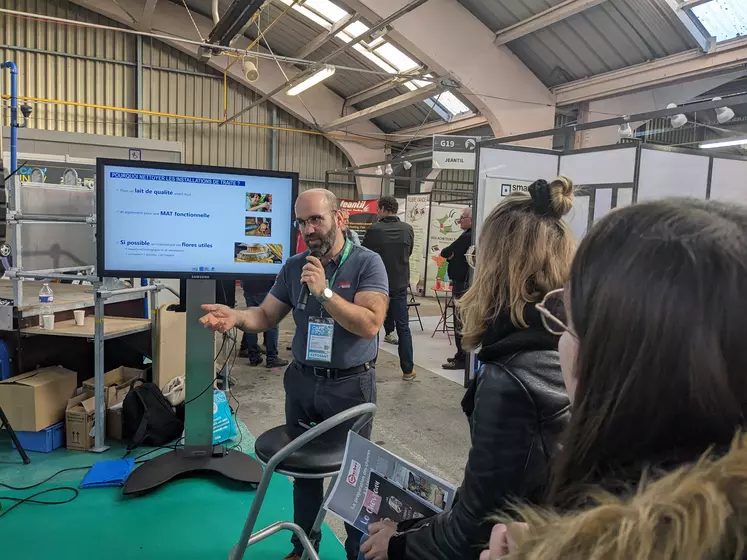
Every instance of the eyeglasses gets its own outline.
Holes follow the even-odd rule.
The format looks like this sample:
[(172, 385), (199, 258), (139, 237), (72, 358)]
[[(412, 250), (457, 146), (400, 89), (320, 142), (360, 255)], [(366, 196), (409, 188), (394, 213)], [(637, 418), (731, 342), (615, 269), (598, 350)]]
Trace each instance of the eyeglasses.
[(547, 331), (554, 335), (558, 336), (562, 335), (566, 331), (576, 338), (576, 336), (572, 329), (567, 325), (568, 321), (565, 309), (564, 296), (564, 288), (549, 291), (540, 303), (534, 305), (539, 312), (543, 325)]
[(294, 227), (302, 230), (306, 228), (307, 224), (315, 228), (321, 225), (324, 220), (324, 216), (334, 214), (334, 212), (332, 212), (322, 215), (315, 215), (310, 217), (306, 219), (296, 219), (294, 222)]

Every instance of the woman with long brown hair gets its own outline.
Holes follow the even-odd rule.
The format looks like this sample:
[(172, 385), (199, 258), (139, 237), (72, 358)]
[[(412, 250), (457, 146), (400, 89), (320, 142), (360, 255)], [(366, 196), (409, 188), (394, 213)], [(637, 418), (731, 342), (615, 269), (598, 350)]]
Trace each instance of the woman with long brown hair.
[(560, 353), (564, 378), (574, 409), (559, 456), (552, 466), (552, 482), (547, 503), (561, 511), (593, 508), (600, 489), (619, 497), (629, 496), (643, 478), (654, 479), (669, 471), (694, 462), (710, 448), (723, 454), (738, 431), (744, 429), (747, 406), (747, 314), (745, 308), (747, 277), (747, 208), (691, 199), (675, 199), (640, 204), (611, 212), (588, 233), (575, 256), (567, 289), (550, 293), (540, 309), (550, 332), (561, 334)]
[(482, 225), (478, 246), (474, 283), (460, 301), (465, 348), (477, 350), (482, 365), (474, 385), (474, 405), (470, 405), (472, 444), (458, 500), (450, 511), (420, 521), (400, 523), (384, 522), (371, 525), (371, 536), (360, 549), (367, 560), (479, 558), (481, 544), (487, 541), (491, 528), (488, 518), (512, 499), (539, 500), (544, 494), (547, 481), (547, 466), (558, 436), (564, 429), (569, 415), (569, 404), (563, 384), (557, 347), (558, 337), (546, 331), (534, 306), (551, 290), (562, 287), (567, 280), (574, 248), (574, 239), (562, 217), (572, 208), (573, 186), (570, 180), (562, 177), (551, 182), (537, 181), (524, 193), (512, 194), (493, 210)]

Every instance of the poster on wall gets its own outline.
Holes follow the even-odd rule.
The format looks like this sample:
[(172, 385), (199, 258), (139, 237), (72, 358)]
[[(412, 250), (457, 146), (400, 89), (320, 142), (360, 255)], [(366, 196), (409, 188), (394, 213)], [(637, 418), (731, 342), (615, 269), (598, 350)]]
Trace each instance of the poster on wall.
[(460, 217), (462, 211), (468, 205), (435, 203), (431, 205), (426, 269), (425, 296), (433, 296), (433, 288), (443, 285), (448, 281), (447, 271), (448, 261), (440, 255), (441, 251), (456, 240), (463, 233), (457, 221)]
[(413, 250), (410, 259), (410, 287), (420, 295), (423, 295), (424, 289), (425, 255), (428, 229), (428, 222), (430, 202), (430, 195), (417, 194), (415, 195), (408, 195), (406, 201), (406, 216), (404, 221), (413, 227), (414, 239)]
[(485, 183), (485, 188), (483, 197), (482, 214), (478, 219), (481, 224), (495, 206), (496, 206), (507, 196), (516, 192), (527, 192), (529, 186), (533, 181), (496, 177), (487, 177)]
[[(377, 221), (377, 200), (353, 200), (339, 199), (340, 209), (348, 221), (348, 227), (357, 233), (362, 243), (368, 229)], [(308, 250), (304, 242), (300, 233), (297, 238), (297, 253)]]

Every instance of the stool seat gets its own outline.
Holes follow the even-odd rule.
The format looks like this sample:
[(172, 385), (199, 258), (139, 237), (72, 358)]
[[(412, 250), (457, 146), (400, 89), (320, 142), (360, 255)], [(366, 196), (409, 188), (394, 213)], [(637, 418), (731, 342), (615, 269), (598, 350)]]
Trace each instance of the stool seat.
[[(277, 466), (277, 470), (302, 475), (317, 475), (332, 473), (339, 471), (342, 464), (347, 437), (350, 427), (347, 423), (332, 429), (309, 442), (293, 453)], [(307, 430), (298, 426), (291, 426), (283, 425), (269, 430), (258, 437), (255, 444), (255, 452), (258, 459), (265, 464), (281, 449)]]

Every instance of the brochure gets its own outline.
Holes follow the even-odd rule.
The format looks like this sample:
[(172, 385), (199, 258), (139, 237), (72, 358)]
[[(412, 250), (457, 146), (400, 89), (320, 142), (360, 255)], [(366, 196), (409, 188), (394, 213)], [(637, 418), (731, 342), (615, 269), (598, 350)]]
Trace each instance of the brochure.
[(370, 524), (387, 519), (398, 522), (429, 517), (451, 508), (456, 491), (455, 486), (408, 462), (353, 432), (349, 432), (341, 472), (325, 505), (327, 510), (367, 534)]

